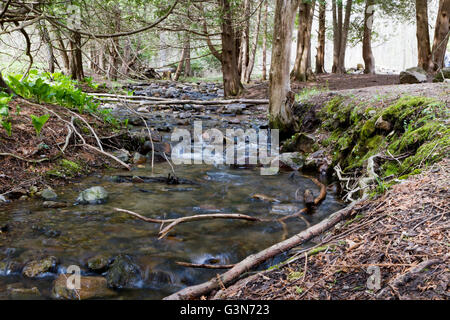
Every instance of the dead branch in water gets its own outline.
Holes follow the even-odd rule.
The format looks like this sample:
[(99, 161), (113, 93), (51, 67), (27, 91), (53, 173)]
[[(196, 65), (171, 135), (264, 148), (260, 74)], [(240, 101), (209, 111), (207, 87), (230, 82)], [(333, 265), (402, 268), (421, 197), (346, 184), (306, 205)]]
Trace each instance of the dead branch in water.
[(182, 262), (176, 262), (176, 264), (184, 267), (195, 268), (215, 269), (230, 269), (234, 267), (235, 266), (234, 264), (224, 265), (205, 264), (198, 264)]
[(161, 224), (170, 223), (169, 225), (160, 231), (158, 235), (160, 239), (164, 238), (176, 225), (183, 223), (202, 220), (219, 219), (233, 219), (251, 221), (262, 221), (261, 219), (253, 217), (247, 215), (237, 214), (211, 214), (197, 215), (185, 217), (174, 219), (169, 219), (165, 220), (148, 218), (134, 212), (127, 210), (116, 208), (113, 209), (116, 211), (126, 213), (146, 222), (153, 223), (159, 223)]
[(238, 263), (231, 269), (223, 274), (205, 283), (185, 288), (163, 299), (166, 300), (185, 300), (197, 298), (219, 288), (221, 283), (226, 285), (234, 281), (242, 274), (250, 270), (265, 261), (298, 245), (302, 244), (319, 235), (332, 227), (342, 220), (350, 216), (353, 212), (353, 210), (358, 201), (341, 210), (336, 212), (326, 219), (319, 223), (303, 231), (284, 241), (274, 245), (256, 254), (250, 256)]

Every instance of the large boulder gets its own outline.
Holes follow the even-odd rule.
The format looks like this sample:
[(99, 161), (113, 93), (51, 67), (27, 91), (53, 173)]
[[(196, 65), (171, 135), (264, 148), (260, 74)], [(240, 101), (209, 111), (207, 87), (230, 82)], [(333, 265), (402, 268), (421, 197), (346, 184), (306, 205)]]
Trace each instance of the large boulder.
[(54, 270), (57, 264), (57, 260), (55, 257), (51, 256), (40, 260), (34, 260), (27, 263), (24, 267), (22, 271), (23, 276), (30, 278), (34, 278), (42, 275), (48, 272), (50, 272)]
[(118, 255), (114, 260), (108, 271), (106, 279), (108, 287), (113, 288), (133, 288), (137, 282), (141, 281), (141, 272), (139, 268), (132, 260), (130, 256), (126, 255)]
[(108, 197), (108, 193), (103, 187), (97, 186), (85, 190), (80, 193), (78, 198), (77, 199), (77, 203), (80, 204), (100, 204), (105, 203)]
[(406, 70), (400, 73), (400, 83), (403, 84), (412, 84), (423, 83), (427, 81), (427, 75), (426, 71), (421, 68), (417, 67), (413, 67)]
[(72, 275), (60, 274), (54, 283), (53, 290), (53, 296), (58, 299), (75, 300), (82, 300), (100, 298), (106, 298), (111, 297), (116, 295), (116, 292), (112, 290), (107, 287), (107, 280), (102, 277), (90, 277), (80, 276), (80, 289), (69, 289), (67, 286), (67, 281)]
[(450, 67), (448, 67), (440, 70), (436, 75), (433, 81), (434, 82), (443, 82), (445, 78), (446, 79), (450, 79)]

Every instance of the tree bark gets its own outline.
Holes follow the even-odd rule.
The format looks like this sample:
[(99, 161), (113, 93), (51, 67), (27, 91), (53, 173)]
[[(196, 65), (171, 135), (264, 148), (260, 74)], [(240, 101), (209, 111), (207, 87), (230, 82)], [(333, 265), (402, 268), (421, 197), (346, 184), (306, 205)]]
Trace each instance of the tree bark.
[(44, 42), (47, 49), (48, 65), (48, 70), (51, 74), (55, 72), (55, 59), (53, 47), (52, 42), (50, 38), (50, 36), (44, 21), (40, 21), (39, 24), (39, 30), (41, 34), (42, 41)]
[(295, 100), (295, 95), (291, 92), (290, 85), (290, 76), (289, 71), (290, 65), (291, 43), (292, 36), (295, 17), (298, 6), (298, 0), (276, 0), (276, 6), (274, 24), (273, 46), (270, 72), (269, 79), (269, 102), (270, 124), (271, 128), (279, 129), (281, 134), (289, 133), (295, 127), (292, 107)]
[(267, 42), (268, 22), (268, 2), (269, 1), (265, 0), (264, 22), (264, 26), (262, 50), (262, 78), (263, 80), (267, 80)]
[(190, 39), (190, 35), (188, 32), (186, 35), (186, 56), (184, 70), (184, 76), (186, 77), (190, 77), (192, 76), (191, 61), (191, 50)]
[(363, 49), (363, 58), (365, 63), (365, 67), (364, 74), (375, 74), (375, 61), (372, 50), (372, 42), (371, 44), (372, 36), (372, 29), (374, 13), (374, 4), (375, 0), (366, 0), (365, 14), (364, 23)]
[(316, 58), (316, 74), (320, 74), (325, 73), (325, 43), (326, 37), (325, 39), (326, 33), (326, 2), (320, 1), (319, 8), (319, 21), (318, 40), (318, 44)]
[(301, 0), (299, 6), (299, 23), (297, 35), (297, 53), (295, 62), (294, 67), (291, 73), (291, 79), (299, 81), (307, 81), (307, 73), (310, 60), (311, 40), (311, 33), (314, 9), (315, 5), (315, 1), (311, 2), (305, 2), (305, 0)]
[(66, 74), (70, 74), (70, 59), (68, 54), (66, 50), (66, 46), (63, 40), (59, 31), (55, 28), (56, 29), (53, 29), (59, 48), (60, 53), (63, 60), (64, 67), (65, 71)]
[(70, 41), (71, 56), (70, 67), (70, 72), (72, 79), (80, 81), (84, 79), (84, 75), (82, 58), (81, 43), (81, 34), (77, 32), (72, 32), (72, 41)]
[(449, 39), (450, 25), (450, 0), (440, 0), (439, 7), (438, 15), (436, 20), (434, 37), (432, 53), (432, 63), (433, 71), (443, 68), (445, 55)]
[(250, 0), (244, 0), (243, 5), (244, 6), (245, 24), (242, 33), (241, 45), (240, 54), (240, 63), (241, 67), (240, 71), (241, 77), (241, 82), (246, 82), (246, 76), (249, 65), (249, 60), (250, 38)]
[(426, 71), (428, 71), (430, 67), (431, 61), (431, 52), (429, 31), (428, 24), (428, 9), (427, 0), (416, 0), (416, 32), (418, 52), (418, 66), (422, 68)]
[(179, 64), (178, 64), (174, 77), (174, 81), (178, 81), (184, 66), (186, 58), (187, 50), (187, 42), (185, 41), (184, 47), (183, 47)]
[(256, 54), (259, 37), (260, 26), (262, 10), (262, 6), (261, 6), (258, 13), (256, 24), (256, 28), (254, 37), (251, 50), (248, 64), (245, 75), (245, 83), (249, 83), (251, 79), (251, 75), (253, 71)]
[(239, 95), (244, 90), (240, 80), (240, 76), (238, 70), (238, 60), (236, 44), (236, 33), (233, 26), (233, 18), (232, 16), (230, 0), (219, 0), (223, 12), (222, 23), (222, 32), (221, 36), (222, 44), (222, 51), (221, 58), (224, 87), (224, 96), (226, 97)]
[(339, 62), (340, 50), (341, 46), (342, 28), (342, 3), (340, 2), (337, 3), (336, 0), (332, 0), (333, 25), (333, 60), (332, 73), (337, 73)]
[(343, 23), (342, 30), (340, 40), (341, 40), (340, 44), (339, 59), (337, 70), (338, 73), (343, 74), (346, 72), (345, 64), (346, 50), (348, 35), (348, 33), (350, 25), (350, 20), (353, 1), (354, 0), (347, 0), (346, 4), (344, 24)]

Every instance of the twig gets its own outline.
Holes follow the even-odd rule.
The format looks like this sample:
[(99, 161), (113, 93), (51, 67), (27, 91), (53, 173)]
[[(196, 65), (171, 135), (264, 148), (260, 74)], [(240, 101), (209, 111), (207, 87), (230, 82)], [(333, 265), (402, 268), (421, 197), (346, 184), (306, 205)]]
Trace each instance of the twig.
[(176, 262), (176, 264), (182, 266), (192, 268), (196, 268), (215, 269), (230, 269), (234, 267), (235, 266), (234, 264), (224, 265), (220, 265), (202, 264), (198, 264), (182, 262)]

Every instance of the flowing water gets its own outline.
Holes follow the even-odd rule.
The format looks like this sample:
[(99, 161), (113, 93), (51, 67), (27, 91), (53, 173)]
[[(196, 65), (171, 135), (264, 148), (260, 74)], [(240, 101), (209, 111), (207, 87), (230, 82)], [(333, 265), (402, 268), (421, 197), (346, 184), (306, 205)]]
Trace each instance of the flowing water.
[[(284, 232), (283, 228), (278, 222), (251, 222), (236, 220), (220, 220), (198, 221), (177, 226), (165, 239), (157, 240), (157, 234), (161, 225), (151, 224), (112, 210), (117, 207), (135, 211), (148, 217), (168, 219), (202, 213), (240, 213), (262, 218), (277, 218), (284, 208), (287, 213), (304, 205), (294, 197), (300, 187), (300, 195), (305, 188), (317, 191), (317, 187), (308, 179), (303, 177), (289, 178), (289, 172), (273, 176), (261, 176), (257, 169), (237, 169), (200, 165), (176, 167), (177, 176), (197, 181), (199, 185), (170, 185), (159, 183), (136, 184), (111, 182), (110, 176), (122, 173), (118, 172), (91, 177), (57, 190), (61, 200), (73, 203), (80, 191), (92, 186), (101, 185), (110, 193), (108, 203), (101, 205), (75, 206), (59, 209), (44, 209), (41, 200), (18, 202), (2, 208), (0, 224), (10, 223), (11, 229), (7, 237), (1, 238), (0, 253), (7, 259), (23, 262), (40, 255), (53, 255), (59, 259), (58, 271), (63, 272), (68, 265), (79, 265), (87, 275), (86, 261), (100, 253), (112, 257), (120, 253), (129, 254), (139, 266), (143, 274), (142, 281), (133, 288), (121, 291), (118, 298), (142, 298), (159, 299), (185, 286), (203, 282), (214, 276), (217, 271), (187, 268), (176, 265), (175, 262), (232, 264), (281, 240)], [(50, 289), (56, 274), (48, 274), (38, 279), (26, 280), (19, 274), (0, 275), (0, 292), (4, 292), (7, 284), (21, 282), (27, 286), (37, 286), (45, 298), (50, 297)], [(306, 217), (313, 225), (341, 207), (331, 191), (314, 214)], [(289, 236), (306, 228), (305, 222), (300, 219), (291, 219), (287, 221)], [(278, 199), (280, 203), (269, 203), (251, 199), (256, 192)], [(169, 172), (166, 164), (155, 165), (154, 174), (160, 176)], [(137, 169), (133, 174), (143, 176), (151, 176), (151, 169)]]
[[(216, 220), (198, 221), (179, 225), (163, 239), (158, 240), (160, 225), (143, 222), (124, 213), (115, 212), (114, 208), (128, 209), (149, 217), (161, 219), (170, 219), (197, 214), (216, 213), (238, 213), (275, 220), (282, 215), (291, 214), (303, 207), (302, 198), (303, 191), (308, 188), (317, 196), (319, 191), (317, 187), (311, 180), (296, 173), (294, 178), (290, 172), (282, 172), (273, 176), (261, 176), (258, 168), (233, 168), (229, 166), (186, 165), (175, 167), (177, 177), (195, 181), (195, 184), (169, 185), (162, 183), (117, 183), (113, 176), (131, 173), (118, 171), (110, 171), (83, 179), (56, 190), (60, 200), (69, 203), (67, 208), (45, 209), (41, 199), (18, 201), (0, 208), (0, 226), (8, 224), (11, 230), (0, 235), (0, 300), (9, 298), (7, 291), (8, 284), (27, 288), (38, 287), (41, 299), (52, 298), (51, 289), (58, 273), (64, 273), (69, 265), (79, 265), (83, 275), (95, 275), (87, 269), (87, 260), (100, 255), (111, 258), (121, 254), (128, 254), (140, 269), (143, 278), (129, 288), (118, 291), (117, 299), (160, 299), (184, 287), (206, 281), (217, 274), (217, 270), (193, 269), (176, 265), (177, 261), (194, 263), (223, 264), (237, 263), (246, 257), (299, 232), (306, 228), (305, 218), (312, 225), (344, 206), (338, 201), (336, 192), (331, 188), (324, 202), (311, 215), (287, 220), (287, 230), (278, 222), (251, 222), (240, 220)], [(13, 262), (22, 267), (26, 262), (47, 256), (55, 256), (58, 260), (57, 270), (34, 279), (27, 279), (17, 270), (7, 269)], [(109, 192), (109, 199), (104, 205), (73, 205), (79, 193), (93, 186), (102, 186)], [(132, 175), (145, 176), (166, 176), (171, 170), (167, 163), (159, 163), (152, 169), (150, 165), (143, 168), (133, 170)], [(252, 112), (248, 112), (247, 120), (240, 122), (247, 127), (257, 127), (261, 125)], [(253, 199), (255, 193), (278, 199), (277, 204)], [(206, 126), (211, 127), (224, 127), (223, 117)], [(259, 267), (266, 268), (286, 257), (278, 257)], [(158, 116), (165, 122), (168, 114)], [(199, 113), (195, 116), (200, 119), (205, 118), (203, 114)]]

